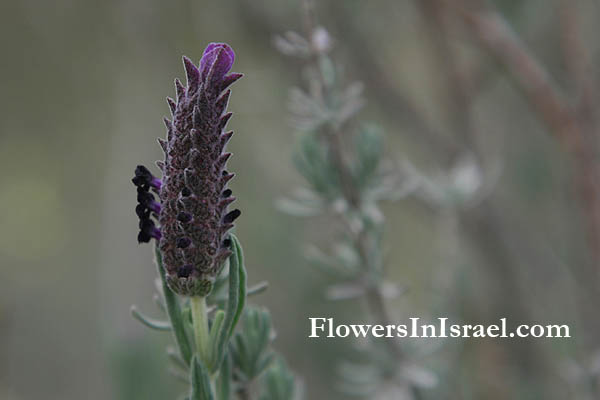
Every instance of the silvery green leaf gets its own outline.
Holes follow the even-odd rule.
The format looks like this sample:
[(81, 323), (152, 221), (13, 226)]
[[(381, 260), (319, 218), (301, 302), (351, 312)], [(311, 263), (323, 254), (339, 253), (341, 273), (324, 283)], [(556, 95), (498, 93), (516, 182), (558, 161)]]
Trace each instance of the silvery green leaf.
[(280, 210), (291, 215), (302, 217), (313, 216), (323, 213), (326, 206), (326, 203), (323, 198), (313, 191), (307, 188), (300, 187), (295, 189), (294, 190), (291, 197), (278, 199), (276, 205)]
[(273, 353), (268, 353), (267, 355), (260, 359), (260, 360), (257, 364), (256, 369), (257, 373), (257, 377), (259, 375), (268, 368), (271, 363), (275, 360), (276, 355)]
[(383, 214), (375, 202), (365, 202), (362, 208), (363, 213), (363, 217), (368, 220), (370, 224), (380, 225), (384, 223), (385, 219)]
[(271, 338), (271, 320), (270, 315), (267, 310), (255, 308), (248, 308), (245, 312), (243, 320), (243, 329), (236, 334), (230, 346), (230, 353), (237, 373), (242, 381), (249, 382), (257, 378), (270, 363), (273, 358), (273, 352), (268, 348)]
[(319, 68), (325, 84), (326, 86), (330, 87), (334, 86), (336, 79), (336, 72), (335, 67), (331, 59), (324, 55), (319, 58)]
[(132, 306), (130, 310), (133, 317), (149, 328), (161, 331), (171, 331), (172, 327), (169, 321), (164, 321), (155, 319), (147, 316), (143, 314), (138, 310), (136, 306)]
[(435, 179), (430, 178), (414, 169), (411, 172), (413, 176), (418, 178), (419, 183), (418, 186), (414, 192), (414, 195), (422, 200), (430, 206), (435, 208), (449, 206), (453, 204), (452, 200), (449, 198), (447, 190), (447, 185), (441, 178)]
[(359, 212), (353, 212), (346, 213), (345, 217), (347, 221), (348, 227), (352, 233), (352, 234), (356, 235), (363, 231), (366, 222), (363, 217)]
[(354, 278), (358, 271), (357, 268), (347, 265), (339, 263), (339, 259), (334, 256), (328, 255), (314, 245), (310, 245), (305, 248), (304, 256), (310, 264), (332, 275), (339, 277)]
[(297, 33), (292, 31), (288, 31), (282, 35), (276, 35), (273, 40), (274, 46), (283, 54), (289, 56), (294, 56), (303, 58), (310, 56), (310, 48), (309, 44), (307, 40)]
[(332, 114), (320, 101), (298, 88), (294, 88), (290, 90), (289, 99), (289, 108), (291, 112), (291, 124), (300, 131), (307, 132), (314, 131), (327, 122), (332, 120)]
[(227, 296), (227, 292), (226, 290), (228, 282), (230, 261), (227, 258), (221, 272), (217, 277), (215, 281), (211, 292), (208, 298), (208, 303), (211, 304), (223, 305), (225, 303)]
[(290, 198), (280, 198), (276, 200), (276, 207), (281, 211), (293, 216), (300, 217), (306, 217), (315, 216), (320, 214), (324, 211), (321, 205), (317, 206), (300, 201)]
[(337, 176), (332, 166), (326, 150), (321, 144), (316, 134), (304, 134), (299, 137), (299, 141), (293, 156), (293, 162), (297, 169), (311, 185), (313, 190), (318, 193), (323, 197), (330, 198), (338, 191)]
[(359, 82), (355, 82), (346, 88), (340, 97), (341, 105), (337, 109), (335, 115), (336, 122), (339, 127), (351, 118), (366, 104), (362, 98), (363, 84)]
[(325, 253), (315, 245), (307, 245), (305, 249), (304, 254), (305, 258), (312, 264), (320, 267), (326, 269), (330, 269), (336, 262), (335, 258)]
[(268, 289), (269, 283), (266, 281), (262, 281), (248, 288), (247, 292), (247, 296), (257, 295), (258, 294), (262, 293)]
[(360, 265), (360, 258), (355, 247), (350, 244), (346, 242), (339, 242), (334, 245), (333, 252), (338, 262), (339, 263), (349, 268), (353, 269), (357, 269)]
[(261, 380), (261, 393), (258, 400), (297, 400), (297, 395), (295, 385), (295, 376), (290, 372), (285, 363), (281, 358), (277, 358), (270, 366)]
[(299, 200), (304, 202), (311, 203), (323, 204), (322, 198), (319, 194), (308, 188), (304, 187), (297, 187), (292, 190), (292, 195)]
[(407, 161), (403, 162), (399, 169), (394, 167), (390, 162), (383, 161), (381, 167), (381, 172), (378, 179), (380, 182), (368, 191), (369, 197), (376, 201), (383, 200), (395, 202), (412, 194), (419, 189), (423, 177), (417, 171), (415, 167)]
[(191, 394), (190, 396), (191, 400), (213, 400), (214, 398), (211, 387), (208, 369), (203, 364), (196, 355), (194, 355), (191, 362)]
[(378, 169), (383, 153), (382, 134), (377, 126), (371, 124), (369, 125), (364, 125), (354, 137), (354, 145), (356, 156), (355, 166), (353, 170), (354, 179), (357, 186), (363, 189), (372, 185)]
[(232, 245), (233, 253), (230, 257), (229, 280), (229, 294), (226, 305), (225, 312), (225, 316), (213, 343), (212, 356), (213, 361), (211, 367), (213, 372), (218, 370), (227, 352), (227, 345), (245, 305), (246, 293), (246, 272), (244, 264), (243, 252), (238, 239), (234, 234), (230, 234)]
[(345, 300), (362, 297), (366, 292), (365, 288), (363, 283), (357, 282), (350, 282), (348, 283), (343, 283), (331, 285), (326, 289), (326, 296), (327, 300), (336, 301)]
[(226, 356), (222, 364), (217, 381), (217, 388), (216, 388), (218, 400), (231, 400), (232, 371), (230, 356)]
[[(239, 241), (234, 234), (230, 234), (233, 246), (235, 256), (233, 260), (237, 260), (238, 264), (239, 271), (238, 300), (237, 307), (234, 316), (233, 323), (229, 330), (229, 337), (231, 337), (240, 317), (241, 317), (245, 303), (246, 299), (247, 283), (246, 284), (247, 279), (246, 270), (244, 262), (243, 250)], [(230, 297), (232, 291), (230, 288)]]

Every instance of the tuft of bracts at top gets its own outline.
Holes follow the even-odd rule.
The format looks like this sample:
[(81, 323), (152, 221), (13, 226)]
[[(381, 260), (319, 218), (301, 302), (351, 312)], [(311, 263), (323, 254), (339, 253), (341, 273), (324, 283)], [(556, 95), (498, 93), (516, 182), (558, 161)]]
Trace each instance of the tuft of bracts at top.
[[(231, 252), (228, 231), (234, 226), (233, 222), (241, 213), (236, 209), (229, 211), (228, 207), (235, 199), (226, 185), (235, 175), (226, 170), (226, 164), (231, 155), (226, 150), (226, 145), (233, 135), (232, 131), (226, 132), (225, 127), (232, 114), (226, 110), (230, 93), (229, 86), (240, 78), (243, 74), (229, 73), (235, 58), (233, 50), (226, 43), (211, 43), (206, 48), (198, 66), (184, 56), (183, 61), (187, 77), (187, 86), (175, 79), (176, 99), (167, 98), (173, 120), (164, 119), (167, 130), (166, 140), (158, 139), (166, 157), (156, 163), (162, 172), (162, 179), (155, 178), (146, 167), (137, 166), (133, 180), (138, 189), (138, 204), (136, 212), (140, 219), (139, 243), (156, 239), (167, 274), (167, 282), (174, 292), (187, 296), (205, 296), (210, 292), (213, 283)], [(153, 196), (151, 190), (158, 194), (159, 202)], [(158, 219), (158, 226), (153, 218)]]

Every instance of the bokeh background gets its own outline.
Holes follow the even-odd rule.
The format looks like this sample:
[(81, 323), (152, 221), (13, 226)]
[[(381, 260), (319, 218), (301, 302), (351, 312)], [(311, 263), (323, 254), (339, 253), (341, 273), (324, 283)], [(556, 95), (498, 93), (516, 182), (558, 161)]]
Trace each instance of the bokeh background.
[[(348, 399), (336, 390), (336, 366), (350, 350), (352, 340), (308, 340), (308, 316), (332, 316), (339, 322), (364, 321), (360, 301), (329, 302), (324, 294), (330, 280), (309, 266), (302, 254), (307, 243), (326, 245), (332, 233), (327, 219), (299, 219), (279, 212), (275, 200), (303, 183), (290, 162), (295, 141), (286, 106), (289, 88), (301, 83), (298, 61), (284, 57), (273, 47), (273, 35), (303, 28), (300, 1), (252, 0), (224, 1), (94, 0), (2, 0), (0, 7), (0, 281), (0, 399), (172, 399), (184, 388), (167, 374), (165, 348), (170, 335), (148, 331), (129, 316), (132, 303), (152, 315), (155, 271), (150, 247), (136, 244), (135, 191), (129, 180), (137, 163), (149, 165), (161, 156), (156, 138), (165, 134), (161, 118), (169, 113), (164, 97), (174, 95), (173, 78), (184, 78), (181, 55), (197, 60), (210, 41), (227, 41), (237, 52), (234, 70), (246, 74), (235, 86), (230, 108), (234, 111), (231, 170), (238, 172), (232, 186), (243, 214), (236, 229), (245, 246), (250, 283), (269, 280), (269, 291), (250, 300), (271, 310), (278, 335), (274, 345), (303, 380), (308, 399)], [(319, 19), (335, 40), (334, 57), (348, 81), (363, 81), (367, 103), (359, 118), (377, 122), (386, 131), (386, 157), (399, 166), (408, 162), (435, 186), (488, 187), (485, 198), (469, 206), (453, 200), (429, 207), (416, 195), (385, 205), (387, 278), (406, 289), (403, 295), (389, 301), (394, 319), (446, 317), (470, 323), (493, 323), (502, 316), (517, 322), (570, 324), (573, 339), (483, 340), (411, 343), (409, 347), (428, 346), (419, 359), (439, 377), (438, 386), (425, 392), (425, 399), (593, 399), (599, 370), (598, 269), (588, 232), (591, 217), (581, 203), (575, 181), (577, 158), (545, 122), (505, 68), (478, 44), (461, 17), (451, 17), (450, 32), (441, 28), (436, 1), (330, 0), (317, 2)], [(586, 142), (595, 159), (598, 142), (596, 88), (600, 7), (597, 1), (498, 0), (491, 3), (549, 73), (566, 103), (576, 108), (585, 101)], [(455, 83), (467, 81), (468, 93), (457, 102)]]

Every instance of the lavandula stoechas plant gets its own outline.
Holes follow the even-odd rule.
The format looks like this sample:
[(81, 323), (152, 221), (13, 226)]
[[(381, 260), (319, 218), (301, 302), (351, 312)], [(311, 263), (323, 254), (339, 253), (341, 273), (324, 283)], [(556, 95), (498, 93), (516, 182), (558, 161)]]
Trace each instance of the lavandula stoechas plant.
[[(394, 200), (406, 194), (409, 186), (382, 160), (383, 147), (379, 130), (375, 125), (364, 125), (357, 130), (353, 129), (352, 119), (364, 104), (361, 95), (362, 86), (356, 83), (345, 88), (340, 86), (338, 73), (330, 56), (332, 41), (327, 31), (315, 24), (312, 2), (306, 1), (306, 38), (292, 31), (276, 39), (275, 44), (282, 53), (304, 60), (304, 75), (307, 79), (306, 90), (296, 88), (291, 91), (292, 122), (300, 133), (299, 147), (294, 159), (296, 167), (307, 181), (309, 188), (298, 189), (296, 198), (285, 199), (280, 202), (281, 208), (293, 214), (306, 216), (329, 214), (341, 221), (341, 235), (332, 245), (333, 254), (329, 255), (312, 245), (306, 253), (311, 261), (331, 273), (339, 281), (328, 290), (328, 296), (333, 299), (361, 298), (365, 301), (368, 313), (377, 324), (387, 325), (393, 322), (387, 310), (385, 288), (391, 286), (385, 283), (382, 238), (385, 218), (379, 208), (381, 200)], [(386, 399), (396, 398), (409, 399), (419, 393), (419, 386), (433, 383), (433, 376), (410, 361), (410, 356), (393, 340), (382, 342), (372, 342), (360, 352), (364, 363), (342, 363), (340, 370), (342, 380), (340, 385), (348, 394)], [(417, 376), (425, 379), (413, 379)]]
[[(244, 310), (246, 296), (265, 288), (264, 284), (246, 291), (246, 275), (240, 243), (230, 231), (241, 212), (237, 209), (229, 211), (228, 207), (235, 199), (227, 185), (234, 175), (225, 168), (231, 154), (225, 151), (233, 132), (224, 129), (232, 114), (226, 110), (230, 93), (229, 86), (243, 75), (229, 72), (235, 59), (234, 51), (225, 43), (211, 43), (205, 50), (198, 66), (184, 56), (183, 61), (187, 77), (187, 86), (176, 80), (176, 100), (167, 98), (173, 120), (165, 119), (167, 139), (158, 139), (166, 158), (156, 163), (162, 173), (162, 179), (155, 177), (145, 166), (138, 166), (132, 180), (137, 189), (139, 226), (138, 243), (155, 241), (155, 251), (160, 281), (158, 302), (165, 311), (170, 321), (158, 321), (143, 315), (133, 307), (132, 314), (146, 325), (159, 330), (172, 330), (178, 350), (169, 353), (175, 367), (174, 372), (192, 385), (187, 399), (195, 400), (251, 398), (253, 382), (261, 380), (264, 371), (268, 370), (271, 381), (274, 373), (280, 384), (293, 387), (287, 369), (280, 373), (282, 363), (271, 363), (275, 357), (269, 346), (271, 338), (270, 317), (267, 311), (249, 308), (244, 317), (244, 329), (234, 335), (234, 329)], [(269, 379), (263, 379), (263, 398), (269, 400)]]

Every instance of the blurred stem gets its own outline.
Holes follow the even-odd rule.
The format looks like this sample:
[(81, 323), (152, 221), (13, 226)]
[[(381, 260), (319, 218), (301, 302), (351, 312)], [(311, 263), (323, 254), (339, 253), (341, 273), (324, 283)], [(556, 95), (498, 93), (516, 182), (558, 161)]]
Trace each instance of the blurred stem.
[(574, 177), (576, 189), (579, 193), (580, 200), (587, 222), (587, 230), (589, 245), (593, 259), (595, 279), (596, 285), (600, 277), (600, 200), (599, 167), (593, 151), (594, 146), (590, 141), (584, 125), (575, 111), (557, 88), (549, 73), (519, 38), (501, 15), (484, 1), (476, 0), (474, 10), (470, 7), (459, 8), (458, 13), (483, 48), (495, 57), (509, 71), (510, 75), (519, 86), (539, 117), (548, 127), (571, 156), (575, 167)]
[[(343, 133), (340, 124), (330, 123), (326, 125), (325, 136), (327, 146), (333, 161), (340, 183), (342, 194), (352, 212), (360, 215), (362, 198), (360, 191), (354, 184), (350, 168), (344, 157), (343, 148)], [(323, 56), (315, 45), (314, 34), (317, 27), (314, 9), (314, 2), (310, 0), (304, 0), (305, 14), (305, 28), (310, 47), (312, 68), (316, 71), (318, 79), (318, 92), (324, 104), (328, 107), (331, 94), (320, 66), (319, 59)], [(367, 284), (366, 301), (370, 312), (380, 324), (387, 325), (392, 324), (381, 289), (381, 279), (375, 282), (368, 280)], [(358, 233), (349, 228), (349, 232), (353, 234), (353, 241), (362, 265), (365, 272), (369, 275), (377, 269), (371, 259), (369, 245), (372, 242), (369, 237), (369, 233), (363, 223)], [(386, 341), (393, 353), (399, 358), (402, 354), (401, 349), (396, 341)]]
[(210, 339), (208, 325), (208, 315), (205, 297), (195, 296), (190, 298), (191, 310), (196, 350), (199, 354), (202, 361), (207, 369), (209, 368), (210, 356)]
[[(476, 157), (479, 167), (483, 170), (486, 164), (485, 152), (479, 151), (477, 138), (479, 134), (472, 120), (472, 98), (465, 75), (461, 70), (460, 58), (453, 46), (452, 38), (455, 33), (455, 21), (450, 18), (450, 5), (444, 0), (422, 0), (417, 2), (419, 6), (433, 46), (434, 53), (444, 79), (446, 106), (453, 118), (455, 135), (462, 138), (465, 150)], [(524, 322), (531, 320), (519, 286), (519, 279), (512, 266), (513, 260), (504, 239), (501, 221), (497, 219), (487, 198), (478, 207), (460, 211), (459, 218), (467, 235), (489, 262), (489, 271), (496, 285), (512, 295), (504, 297), (491, 311), (490, 316), (500, 312), (509, 315), (513, 320)], [(516, 349), (515, 358), (519, 363), (525, 375), (534, 376), (544, 367), (539, 362), (545, 358), (537, 346), (526, 346), (519, 343), (513, 348)]]
[[(332, 123), (327, 123), (325, 135), (329, 145), (328, 147), (336, 168), (342, 191), (345, 198), (353, 209), (358, 209), (360, 202), (360, 194), (356, 191), (352, 181), (352, 177), (343, 154), (343, 144), (341, 127), (336, 126)], [(320, 66), (320, 60), (323, 56), (320, 51), (315, 45), (314, 36), (317, 25), (314, 10), (314, 2), (311, 0), (304, 0), (305, 14), (305, 27), (307, 36), (309, 43), (311, 55), (310, 59), (318, 80), (317, 90), (322, 102), (329, 109), (331, 94)]]
[(445, 105), (451, 120), (455, 135), (461, 139), (461, 149), (471, 151), (474, 156), (479, 158), (477, 150), (477, 134), (474, 128), (471, 115), (471, 95), (466, 73), (461, 68), (461, 64), (457, 53), (453, 47), (451, 41), (455, 32), (455, 28), (447, 14), (447, 3), (443, 0), (421, 0), (416, 2), (422, 14), (425, 27), (428, 32), (439, 74), (442, 78), (443, 91), (442, 96), (445, 100)]

